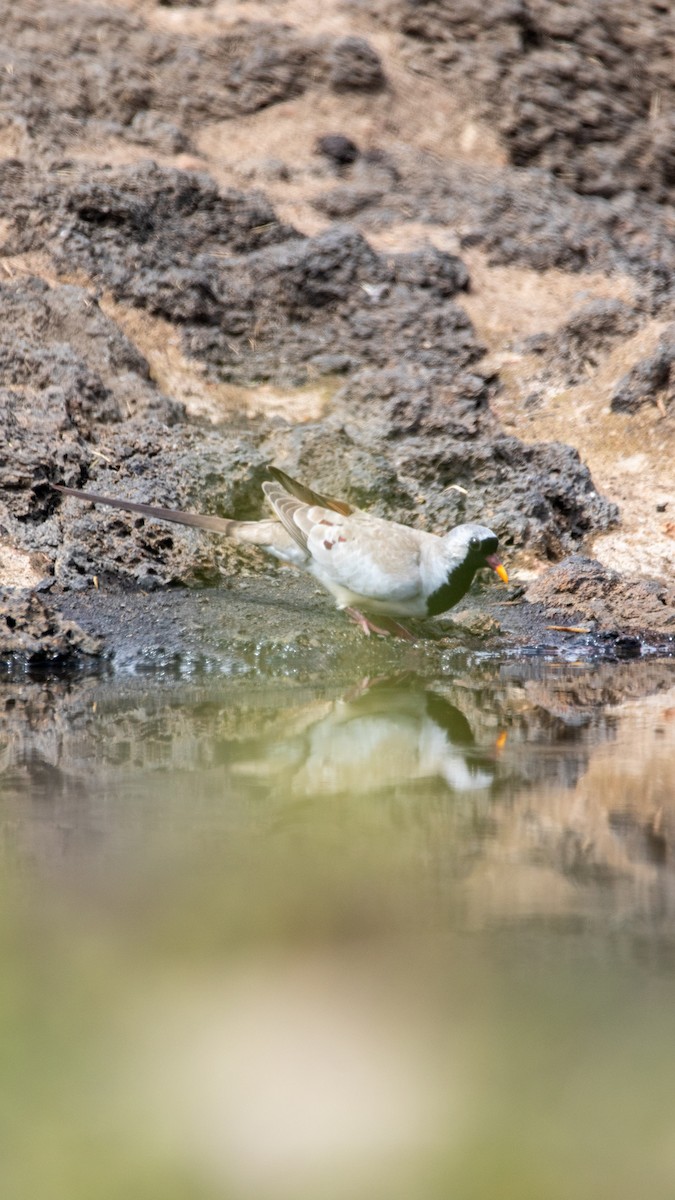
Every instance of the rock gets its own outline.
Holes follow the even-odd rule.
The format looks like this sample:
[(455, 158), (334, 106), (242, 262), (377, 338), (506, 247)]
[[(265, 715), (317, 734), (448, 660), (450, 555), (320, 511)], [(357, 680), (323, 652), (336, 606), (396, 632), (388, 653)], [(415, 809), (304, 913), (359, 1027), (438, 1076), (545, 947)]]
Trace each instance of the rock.
[[(654, 5), (648, 0), (601, 0), (593, 4), (570, 3), (566, 0), (537, 0), (526, 4), (508, 0), (487, 6), (475, 0), (449, 6), (442, 0), (428, 0), (423, 4), (400, 4), (393, 9), (392, 19), (407, 38), (409, 58), (425, 73), (434, 72), (453, 90), (465, 89), (470, 79), (471, 101), (483, 117), (497, 126), (513, 165), (548, 170), (580, 193), (609, 198), (627, 189), (650, 193), (659, 203), (674, 198), (675, 178), (672, 168), (675, 127), (671, 114), (675, 87), (671, 58), (673, 43), (672, 17), (667, 4)], [(652, 101), (655, 95), (663, 98), (657, 109)]]
[(348, 137), (341, 134), (326, 134), (317, 139), (315, 146), (315, 152), (323, 155), (334, 162), (338, 166), (346, 166), (356, 161), (360, 152), (357, 144)]
[[(0, 386), (19, 389), (26, 398), (35, 396), (37, 409), (41, 406), (41, 394), (51, 388), (51, 405), (62, 402), (65, 418), (79, 434), (90, 436), (96, 424), (118, 424), (124, 416), (146, 414), (155, 416), (171, 424), (183, 414), (182, 405), (162, 394), (150, 378), (148, 363), (116, 323), (103, 312), (95, 296), (84, 288), (71, 285), (49, 286), (44, 280), (28, 275), (11, 282), (0, 283)], [(32, 414), (26, 413), (25, 422), (30, 423)]]
[(364, 187), (348, 186), (342, 186), (334, 188), (315, 197), (312, 202), (313, 207), (331, 217), (340, 220), (353, 215), (376, 203), (381, 199), (383, 194), (382, 190)]
[(397, 281), (416, 288), (428, 289), (434, 294), (440, 297), (449, 297), (470, 289), (470, 277), (464, 262), (457, 256), (440, 250), (432, 245), (420, 250), (391, 256)]
[[(303, 36), (288, 25), (269, 20), (237, 21), (217, 35), (193, 33), (189, 38), (148, 25), (141, 14), (76, 3), (49, 4), (49, 0), (30, 0), (19, 9), (7, 0), (0, 1), (3, 44), (10, 49), (12, 70), (0, 74), (0, 114), (10, 126), (20, 124), (31, 143), (47, 153), (84, 134), (114, 135), (154, 146), (160, 153), (179, 153), (204, 123), (231, 119), (290, 100), (311, 89), (372, 92), (385, 86), (384, 70), (376, 52), (366, 40), (356, 37)], [(204, 7), (213, 0), (189, 0), (190, 5)]]
[[(581, 539), (592, 530), (611, 527), (617, 521), (618, 507), (597, 495), (589, 472), (571, 447), (557, 443), (537, 443), (526, 445), (495, 430), (493, 435), (466, 441), (451, 437), (430, 439), (419, 435), (408, 439), (397, 450), (396, 457), (404, 476), (415, 479), (419, 491), (426, 495), (425, 519), (440, 531), (462, 521), (475, 520), (495, 529), (507, 554), (509, 546), (524, 546), (541, 557), (558, 558), (576, 547)], [(461, 484), (465, 492), (452, 491), (453, 484)]]
[(477, 638), (486, 639), (498, 635), (501, 631), (500, 622), (490, 614), (470, 609), (454, 610), (440, 618), (436, 618), (437, 623), (443, 627), (444, 636), (466, 635)]
[(608, 351), (614, 343), (632, 335), (639, 327), (639, 317), (635, 308), (617, 299), (600, 299), (591, 301), (575, 311), (562, 326), (550, 334), (535, 334), (521, 342), (517, 348), (524, 353), (547, 354), (547, 368), (562, 373), (567, 386), (571, 386), (585, 378), (586, 367), (598, 365), (599, 356)]
[(135, 115), (128, 129), (127, 137), (139, 144), (150, 146), (160, 153), (169, 155), (183, 153), (190, 149), (190, 142), (184, 132), (173, 123), (162, 119), (157, 113), (140, 111)]
[[(41, 536), (50, 538), (56, 580), (69, 588), (90, 588), (93, 576), (98, 576), (105, 587), (114, 579), (149, 591), (168, 586), (204, 587), (218, 584), (223, 569), (247, 573), (253, 563), (264, 570), (274, 568), (261, 555), (215, 535), (210, 536), (190, 529), (57, 497), (48, 491), (51, 518)], [(260, 484), (265, 475), (261, 453), (245, 435), (184, 428), (178, 439), (160, 424), (144, 423), (138, 427), (129, 422), (109, 446), (122, 469), (113, 469), (100, 459), (92, 464), (86, 486), (92, 491), (174, 508), (256, 517), (262, 514), (263, 500)], [(37, 533), (23, 532), (24, 542), (31, 544), (39, 537), (40, 525)], [(14, 527), (16, 538), (23, 536), (20, 528)]]
[(626, 580), (617, 572), (605, 568), (598, 562), (580, 555), (573, 555), (552, 567), (531, 584), (526, 594), (528, 602), (543, 604), (546, 614), (566, 624), (591, 622), (604, 630), (636, 630), (675, 635), (675, 588), (653, 580)]
[(103, 646), (102, 640), (85, 633), (75, 622), (53, 609), (37, 594), (24, 591), (16, 591), (0, 587), (0, 670), (10, 673), (17, 670), (32, 671), (54, 669), (64, 670), (81, 664), (82, 660), (99, 657)]
[(337, 40), (331, 47), (327, 55), (328, 73), (328, 82), (333, 91), (338, 92), (354, 91), (375, 92), (382, 90), (386, 85), (386, 78), (379, 56), (369, 42), (359, 37), (349, 36)]
[(669, 326), (659, 340), (655, 353), (642, 359), (620, 380), (611, 397), (611, 410), (619, 412), (636, 412), (644, 403), (653, 403), (661, 392), (664, 399), (672, 399), (675, 392), (675, 324)]

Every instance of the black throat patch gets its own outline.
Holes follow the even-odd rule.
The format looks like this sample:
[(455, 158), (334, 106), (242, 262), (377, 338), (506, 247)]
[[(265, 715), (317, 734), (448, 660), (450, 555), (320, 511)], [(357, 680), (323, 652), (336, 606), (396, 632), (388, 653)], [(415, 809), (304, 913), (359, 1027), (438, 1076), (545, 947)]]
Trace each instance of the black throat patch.
[(427, 599), (427, 616), (432, 617), (441, 614), (454, 606), (466, 594), (470, 587), (476, 570), (481, 564), (464, 561), (450, 573), (445, 583), (431, 594)]

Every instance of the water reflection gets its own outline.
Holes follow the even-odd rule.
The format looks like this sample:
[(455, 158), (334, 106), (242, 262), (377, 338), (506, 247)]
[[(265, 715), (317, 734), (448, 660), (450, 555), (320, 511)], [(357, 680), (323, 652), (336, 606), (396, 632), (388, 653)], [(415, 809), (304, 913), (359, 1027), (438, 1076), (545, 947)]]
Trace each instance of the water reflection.
[[(274, 862), (280, 851), (279, 831), (291, 828), (311, 845), (310, 861), (317, 862), (339, 841), (347, 858), (372, 855), (368, 879), (383, 877), (393, 861), (425, 862), (416, 902), (437, 903), (428, 887), (431, 874), (446, 892), (459, 880), (487, 915), (583, 911), (594, 889), (594, 912), (622, 879), (645, 880), (669, 864), (673, 824), (673, 663), (555, 669), (509, 662), (484, 664), (470, 675), (425, 679), (408, 674), (317, 688), (300, 682), (151, 688), (145, 681), (5, 686), (0, 743), (0, 780), (5, 851), (10, 868), (22, 861), (66, 879), (125, 886), (149, 856), (169, 881), (178, 858), (189, 872), (192, 856), (209, 855), (219, 843)], [(301, 858), (290, 872), (302, 885), (308, 864)], [(424, 918), (446, 922), (447, 909)], [(339, 870), (339, 860), (329, 862), (329, 877)], [(291, 857), (300, 850), (289, 843), (283, 853)]]
[(495, 763), (478, 750), (469, 722), (460, 709), (416, 679), (395, 677), (375, 680), (365, 679), (337, 700), (318, 701), (274, 733), (241, 746), (232, 768), (241, 777), (273, 780), (291, 796), (335, 796), (341, 794), (366, 796), (402, 785), (412, 786), (421, 781), (442, 780), (454, 793), (488, 789), (495, 778)]
[(147, 679), (6, 686), (1, 694), (0, 1060), (0, 1115), (9, 1132), (0, 1163), (2, 1195), (69, 1200), (128, 1194), (143, 1200), (359, 1196), (558, 1197), (565, 1194), (671, 1197), (675, 1157), (669, 1103), (675, 1072), (667, 1053), (675, 995), (675, 665), (667, 663), (553, 667), (509, 660), (428, 680), (410, 675), (309, 685), (302, 680), (154, 686)]

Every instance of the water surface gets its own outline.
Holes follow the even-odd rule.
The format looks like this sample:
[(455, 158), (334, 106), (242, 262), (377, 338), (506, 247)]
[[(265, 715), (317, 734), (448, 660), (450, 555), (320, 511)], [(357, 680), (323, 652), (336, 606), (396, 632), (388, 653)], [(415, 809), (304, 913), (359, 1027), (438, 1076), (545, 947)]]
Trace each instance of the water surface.
[(3, 716), (0, 758), (2, 836), (0, 1030), (3, 1195), (15, 1197), (208, 1197), (456, 1196), (467, 1197), (672, 1196), (675, 1185), (675, 1063), (670, 1049), (675, 1023), (675, 899), (672, 848), (675, 814), (675, 663), (660, 659), (612, 664), (487, 655), (448, 661), (445, 673), (427, 677), (410, 671), (362, 678), (357, 671), (317, 683), (317, 673), (260, 678), (129, 668), (105, 678), (8, 682), (0, 689)]

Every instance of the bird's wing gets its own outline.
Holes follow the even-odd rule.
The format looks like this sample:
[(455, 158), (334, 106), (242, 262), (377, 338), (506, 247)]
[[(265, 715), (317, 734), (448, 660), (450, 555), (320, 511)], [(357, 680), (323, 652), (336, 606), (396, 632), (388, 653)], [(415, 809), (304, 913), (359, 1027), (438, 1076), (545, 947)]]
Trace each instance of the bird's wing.
[(267, 481), (262, 485), (265, 496), (275, 515), (291, 537), (303, 551), (307, 552), (307, 534), (303, 517), (308, 509), (307, 503), (288, 493), (283, 485), (278, 482)]
[(307, 526), (307, 549), (326, 581), (330, 581), (362, 597), (382, 601), (409, 601), (422, 593), (420, 566), (423, 534), (407, 527), (360, 513), (345, 517), (326, 509), (310, 508), (303, 515), (302, 520)]
[(421, 542), (424, 535), (407, 527), (356, 511), (344, 514), (324, 505), (310, 505), (287, 491), (283, 483), (276, 481), (263, 483), (263, 490), (275, 514), (290, 535), (320, 569), (323, 581), (328, 587), (331, 582), (358, 595), (376, 600), (406, 600), (417, 596), (421, 590), (420, 569)]
[(268, 469), (273, 478), (282, 488), (286, 492), (309, 505), (327, 508), (342, 514), (347, 515), (355, 511), (354, 507), (345, 501), (321, 495), (305, 485), (294, 479), (277, 467), (270, 465)]

